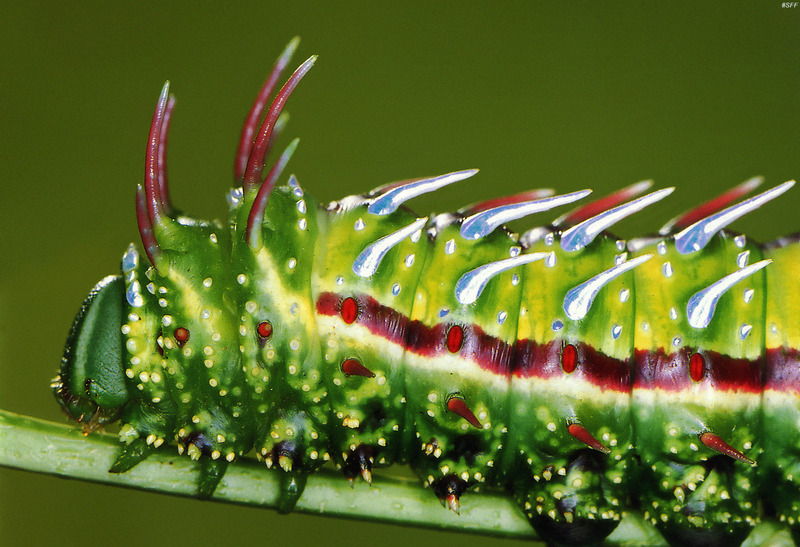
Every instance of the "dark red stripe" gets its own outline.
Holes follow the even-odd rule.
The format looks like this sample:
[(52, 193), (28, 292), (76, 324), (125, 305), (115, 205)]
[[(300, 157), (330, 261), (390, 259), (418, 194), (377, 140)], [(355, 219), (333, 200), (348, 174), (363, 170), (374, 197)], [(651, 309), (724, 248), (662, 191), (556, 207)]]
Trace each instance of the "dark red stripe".
[[(329, 316), (341, 315), (343, 302), (348, 298), (354, 298), (358, 304), (359, 313), (356, 323), (366, 328), (373, 334), (394, 343), (402, 345), (414, 354), (427, 357), (451, 354), (447, 345), (448, 333), (452, 323), (441, 323), (431, 328), (419, 321), (410, 321), (408, 317), (390, 307), (384, 306), (368, 295), (343, 295), (327, 292), (319, 296), (316, 307), (318, 315)], [(463, 341), (457, 354), (469, 359), (482, 369), (494, 374), (508, 376), (512, 374), (522, 378), (534, 376), (548, 378), (566, 375), (561, 366), (562, 343), (558, 342), (541, 345), (529, 340), (518, 341), (515, 346), (485, 333), (478, 325), (462, 325)], [(583, 343), (576, 343), (578, 365), (570, 375), (581, 378), (603, 389), (624, 392), (630, 392), (631, 378), (629, 363), (606, 356)]]
[(800, 394), (800, 351), (792, 348), (783, 347), (779, 348), (767, 349), (766, 353), (765, 376), (765, 381), (764, 388), (784, 392)]
[(676, 392), (685, 390), (697, 384), (707, 386), (717, 391), (761, 393), (761, 364), (759, 360), (737, 359), (712, 351), (703, 351), (705, 370), (699, 382), (693, 381), (690, 375), (690, 358), (695, 352), (685, 347), (677, 352), (666, 354), (662, 348), (654, 352), (643, 350), (635, 350), (635, 368), (634, 389), (659, 389)]
[(571, 344), (576, 350), (576, 366), (570, 373), (565, 372), (562, 366), (562, 354), (564, 343), (559, 341), (542, 344), (529, 340), (521, 340), (517, 342), (515, 360), (512, 369), (515, 376), (522, 378), (537, 377), (547, 379), (567, 376), (579, 378), (605, 390), (629, 393), (631, 388), (631, 369), (629, 363), (608, 356), (595, 350), (590, 346), (580, 342)]

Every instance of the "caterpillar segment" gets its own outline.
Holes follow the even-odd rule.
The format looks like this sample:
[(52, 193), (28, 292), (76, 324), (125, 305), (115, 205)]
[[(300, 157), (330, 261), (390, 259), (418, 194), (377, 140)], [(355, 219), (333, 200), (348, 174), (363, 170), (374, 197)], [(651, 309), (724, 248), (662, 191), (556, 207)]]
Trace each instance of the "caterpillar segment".
[(229, 462), (251, 451), (283, 477), (279, 509), (289, 512), (302, 494), (307, 475), (330, 460), (351, 480), (373, 481), (373, 468), (406, 462), (447, 507), (458, 514), (464, 493), (484, 487), (507, 488), (543, 539), (552, 545), (601, 543), (635, 507), (674, 545), (739, 545), (769, 510), (800, 539), (797, 497), (800, 408), (800, 328), (794, 314), (800, 294), (792, 269), (800, 260), (796, 235), (764, 246), (725, 229), (732, 221), (790, 190), (791, 181), (733, 205), (761, 183), (755, 178), (669, 222), (658, 234), (626, 242), (607, 232), (617, 222), (669, 196), (672, 187), (649, 192), (652, 182), (640, 182), (570, 211), (520, 236), (505, 229), (505, 223), (579, 202), (589, 190), (557, 195), (551, 190), (537, 190), (469, 205), (453, 213), (417, 217), (404, 202), (476, 175), (476, 169), (398, 182), (322, 206), (305, 194), (293, 174), (284, 187), (276, 185), (298, 142), (294, 140), (268, 169), (266, 159), (285, 121), (284, 104), (317, 58), (302, 63), (266, 107), (298, 43), (294, 39), (280, 56), (247, 116), (237, 152), (227, 222), (194, 220), (172, 207), (167, 186), (166, 143), (175, 102), (166, 85), (159, 97), (147, 145), (145, 180), (135, 198), (143, 255), (132, 244), (123, 254), (121, 275), (104, 279), (91, 291), (74, 322), (53, 388), (60, 405), (87, 433), (119, 420), (122, 451), (110, 471), (125, 472), (167, 443), (201, 463), (197, 494), (211, 497)]

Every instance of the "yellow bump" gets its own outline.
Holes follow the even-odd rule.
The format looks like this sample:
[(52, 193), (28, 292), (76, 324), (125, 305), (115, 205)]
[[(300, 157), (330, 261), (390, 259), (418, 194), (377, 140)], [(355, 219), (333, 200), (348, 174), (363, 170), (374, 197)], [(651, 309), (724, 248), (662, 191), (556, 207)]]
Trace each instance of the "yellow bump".
[(234, 452), (230, 452), (226, 455), (226, 459), (229, 463), (230, 462), (234, 461), (235, 457), (235, 456)]
[(157, 437), (153, 434), (151, 434), (147, 436), (146, 440), (146, 444), (148, 445), (152, 445), (155, 441)]
[(219, 434), (217, 436), (217, 441), (220, 443), (224, 443), (226, 439), (225, 438), (223, 435)]
[(164, 439), (162, 438), (158, 438), (154, 441), (153, 446), (157, 448), (161, 446), (164, 442)]
[(219, 450), (215, 450), (211, 452), (211, 457), (213, 460), (217, 460), (221, 456), (221, 452)]
[(194, 443), (190, 443), (188, 447), (187, 448), (187, 453), (190, 457), (191, 459), (195, 461), (199, 459), (201, 455), (201, 451), (200, 450)]
[(552, 422), (549, 422), (546, 427), (549, 431), (554, 432), (556, 431), (556, 424)]

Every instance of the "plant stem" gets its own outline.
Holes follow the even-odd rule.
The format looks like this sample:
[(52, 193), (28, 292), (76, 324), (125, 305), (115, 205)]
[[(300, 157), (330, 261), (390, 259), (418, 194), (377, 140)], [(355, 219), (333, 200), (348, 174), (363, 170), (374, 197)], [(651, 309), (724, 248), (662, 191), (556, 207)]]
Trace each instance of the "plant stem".
[[(120, 451), (116, 436), (96, 433), (86, 436), (73, 427), (48, 422), (0, 410), (0, 466), (169, 494), (191, 497), (196, 495), (199, 464), (186, 457), (177, 456), (173, 447), (160, 450), (128, 472), (113, 475), (107, 471)], [(333, 470), (323, 469), (310, 475), (304, 492), (295, 508), (298, 512), (392, 523), (525, 539), (535, 539), (535, 534), (521, 512), (509, 498), (498, 494), (473, 494), (465, 497), (460, 516), (442, 508), (437, 498), (427, 489), (421, 488), (417, 480), (377, 475), (371, 487), (359, 480), (353, 485)], [(253, 460), (241, 459), (229, 467), (212, 499), (218, 501), (273, 508), (277, 501), (280, 471), (266, 469)]]

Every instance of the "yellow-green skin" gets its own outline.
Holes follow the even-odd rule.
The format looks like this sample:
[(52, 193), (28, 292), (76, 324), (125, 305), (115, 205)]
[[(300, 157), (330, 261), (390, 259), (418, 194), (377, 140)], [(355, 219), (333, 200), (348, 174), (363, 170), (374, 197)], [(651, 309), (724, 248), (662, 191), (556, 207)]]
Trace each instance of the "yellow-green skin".
[[(419, 221), (405, 208), (381, 217), (367, 212), (368, 197), (351, 196), (322, 208), (296, 185), (273, 189), (258, 232), (248, 239), (245, 229), (256, 192), (232, 191), (229, 225), (162, 216), (152, 229), (159, 248), (151, 268), (132, 246), (122, 259), (126, 298), (124, 374), (130, 399), (124, 405), (110, 397), (108, 412), (120, 411), (122, 439), (131, 447), (118, 471), (134, 465), (143, 446), (154, 447), (175, 440), (190, 457), (223, 464), (253, 450), (269, 465), (304, 475), (331, 459), (351, 477), (358, 474), (358, 458), (367, 457), (370, 466), (407, 462), (434, 491), (447, 481), (509, 486), (534, 525), (557, 538), (573, 525), (587, 531), (579, 538), (593, 542), (611, 531), (636, 495), (648, 519), (678, 544), (683, 531), (710, 530), (740, 538), (759, 520), (757, 468), (731, 459), (707, 472), (704, 461), (726, 459), (699, 442), (699, 435), (710, 430), (767, 469), (764, 476), (780, 481), (779, 517), (797, 523), (796, 489), (799, 406), (796, 394), (779, 389), (756, 393), (723, 391), (701, 380), (685, 390), (662, 389), (637, 376), (643, 356), (663, 352), (685, 358), (696, 352), (762, 362), (765, 348), (797, 348), (800, 329), (791, 317), (800, 296), (790, 270), (800, 259), (797, 244), (765, 253), (776, 262), (723, 295), (708, 329), (694, 329), (686, 321), (686, 302), (694, 293), (740, 267), (744, 252), (750, 264), (762, 258), (759, 247), (724, 232), (697, 254), (679, 255), (670, 237), (634, 253), (624, 253), (624, 243), (605, 233), (581, 251), (563, 251), (558, 230), (544, 229), (523, 243), (501, 228), (477, 241), (461, 238), (459, 215), (433, 216), (390, 249), (370, 276), (359, 275), (353, 267), (368, 246)], [(654, 258), (601, 287), (585, 317), (570, 320), (563, 307), (568, 290), (618, 264), (647, 252)], [(484, 264), (530, 253), (547, 253), (547, 257), (496, 275), (473, 304), (459, 304), (453, 290), (464, 273)], [(591, 378), (600, 361), (627, 370), (617, 386), (600, 385)], [(585, 427), (609, 454), (588, 447), (568, 432), (573, 424)], [(550, 362), (522, 361), (525, 347), (548, 351)], [(576, 348), (576, 370), (563, 370), (562, 353), (567, 344)], [(490, 340), (496, 349), (489, 362), (473, 351), (479, 340)], [(353, 358), (369, 370), (369, 375), (347, 374), (342, 366)], [(457, 326), (464, 331), (459, 348), (448, 348), (447, 332)], [(465, 401), (473, 420), (447, 407), (453, 396)], [(347, 321), (342, 307), (347, 299), (357, 302), (357, 318)], [(553, 369), (545, 375), (525, 372), (546, 365)], [(267, 321), (272, 329), (266, 339), (257, 333)], [(742, 324), (754, 327), (742, 338)]]
[[(643, 462), (640, 495), (644, 516), (670, 537), (671, 530), (717, 530), (741, 541), (759, 520), (757, 467), (720, 455), (702, 444), (698, 436), (706, 432), (714, 432), (751, 459), (760, 461), (762, 434), (760, 386), (754, 391), (716, 386), (706, 377), (699, 381), (690, 379), (688, 358), (695, 352), (703, 354), (708, 366), (725, 367), (720, 358), (745, 359), (762, 366), (764, 342), (765, 273), (759, 272), (741, 282), (721, 297), (708, 328), (693, 328), (687, 321), (686, 305), (691, 296), (745, 264), (761, 260), (761, 249), (741, 236), (722, 232), (700, 251), (686, 255), (678, 253), (672, 239), (656, 242), (639, 252), (653, 252), (655, 257), (635, 270), (635, 324), (636, 374), (631, 398), (636, 436), (636, 449)], [(668, 389), (652, 383), (641, 375), (642, 361), (647, 353), (660, 352), (674, 356), (672, 376), (684, 380), (679, 389)], [(704, 463), (711, 458), (719, 464), (709, 468)], [(741, 331), (746, 325), (753, 326), (745, 336)]]

